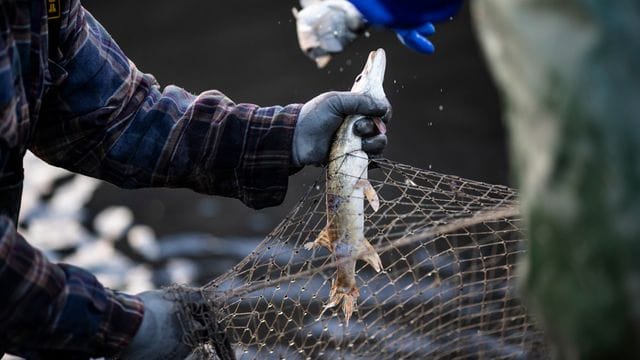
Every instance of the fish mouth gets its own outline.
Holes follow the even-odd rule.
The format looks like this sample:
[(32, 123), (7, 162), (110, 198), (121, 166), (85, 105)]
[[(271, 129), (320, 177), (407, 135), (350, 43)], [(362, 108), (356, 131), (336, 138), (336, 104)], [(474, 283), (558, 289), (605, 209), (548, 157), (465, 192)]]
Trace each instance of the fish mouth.
[(321, 69), (327, 66), (332, 59), (332, 54), (321, 47), (313, 47), (305, 50), (306, 55), (315, 62), (317, 66)]
[(326, 67), (331, 60), (332, 58), (332, 56), (327, 54), (328, 55), (323, 55), (315, 58), (314, 60), (316, 63), (319, 69)]
[(381, 48), (369, 53), (368, 59), (362, 72), (356, 79), (352, 91), (356, 91), (359, 92), (374, 86), (381, 86), (383, 83), (386, 66), (386, 52)]

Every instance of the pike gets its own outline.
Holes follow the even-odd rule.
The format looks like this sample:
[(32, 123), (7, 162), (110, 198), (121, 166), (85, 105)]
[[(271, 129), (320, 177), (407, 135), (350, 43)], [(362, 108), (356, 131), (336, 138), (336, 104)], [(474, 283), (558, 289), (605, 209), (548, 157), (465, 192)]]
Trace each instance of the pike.
[[(364, 235), (364, 198), (366, 197), (373, 211), (379, 210), (380, 202), (376, 192), (369, 181), (367, 172), (369, 161), (367, 154), (362, 150), (362, 140), (353, 131), (354, 124), (363, 117), (355, 115), (347, 117), (337, 132), (330, 153), (330, 160), (327, 167), (326, 178), (327, 193), (326, 197), (327, 225), (313, 242), (306, 243), (304, 248), (311, 249), (320, 246), (327, 248), (333, 255), (337, 263), (336, 275), (332, 282), (329, 301), (325, 308), (335, 307), (341, 304), (347, 325), (355, 307), (359, 292), (356, 282), (355, 273), (356, 260), (364, 260), (378, 273), (382, 268), (380, 257)], [(386, 56), (383, 48), (370, 53), (363, 71), (356, 79), (351, 91), (357, 93), (366, 94), (382, 100), (386, 98), (382, 84), (386, 65)], [(377, 117), (374, 121), (381, 133), (387, 132), (383, 124)]]

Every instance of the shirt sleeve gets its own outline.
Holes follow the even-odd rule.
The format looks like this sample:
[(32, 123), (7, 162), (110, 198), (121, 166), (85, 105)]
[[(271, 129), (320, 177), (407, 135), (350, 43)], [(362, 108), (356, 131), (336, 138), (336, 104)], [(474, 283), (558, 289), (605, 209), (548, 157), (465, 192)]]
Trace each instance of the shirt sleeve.
[(0, 216), (0, 287), (2, 294), (0, 302), (0, 350), (30, 359), (41, 358), (85, 358), (117, 355), (131, 341), (143, 317), (143, 304), (138, 298), (104, 288), (93, 275), (79, 268), (65, 264), (50, 263), (43, 254), (29, 245), (15, 229), (13, 222), (4, 216)]
[(237, 104), (218, 91), (208, 91), (195, 96), (176, 86), (160, 87), (153, 76), (141, 72), (124, 54), (107, 32), (78, 2), (74, 0), (64, 9), (60, 32), (59, 58), (49, 62), (52, 85), (45, 99), (31, 150), (49, 163), (77, 172), (103, 179), (123, 188), (157, 187), (187, 187), (202, 193), (235, 197), (254, 208), (278, 205), (284, 200), (290, 168), (291, 146), (294, 128), (301, 105), (262, 107), (251, 104)]

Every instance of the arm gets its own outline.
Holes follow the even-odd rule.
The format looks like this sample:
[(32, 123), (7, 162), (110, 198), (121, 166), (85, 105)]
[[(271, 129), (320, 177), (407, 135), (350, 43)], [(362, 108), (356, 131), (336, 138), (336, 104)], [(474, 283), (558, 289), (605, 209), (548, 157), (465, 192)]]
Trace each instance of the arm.
[(523, 267), (522, 290), (532, 312), (544, 327), (545, 335), (555, 347), (554, 352), (558, 358), (640, 358), (640, 220), (640, 82), (640, 44), (637, 33), (640, 3), (632, 0), (605, 2), (585, 0), (552, 1), (536, 0), (518, 1), (487, 0), (474, 2), (472, 8), (478, 33), (497, 85), (502, 92), (510, 138), (512, 164), (518, 185), (528, 237), (528, 250)]
[(54, 75), (54, 84), (46, 98), (31, 150), (49, 163), (105, 180), (125, 188), (135, 188), (152, 186), (189, 187), (199, 192), (234, 197), (255, 208), (277, 205), (282, 201), (287, 188), (293, 132), (301, 105), (263, 108), (249, 104), (236, 104), (218, 91), (209, 91), (196, 96), (172, 85), (162, 90), (153, 77), (142, 73), (126, 57), (104, 29), (76, 0), (72, 0), (64, 10), (60, 33), (60, 52), (50, 70)]
[(103, 288), (93, 275), (81, 269), (65, 264), (53, 264), (39, 251), (30, 246), (15, 229), (13, 222), (4, 216), (0, 216), (0, 287), (2, 291), (0, 298), (0, 330), (2, 350), (27, 358), (56, 357), (64, 358), (98, 356), (114, 356), (131, 341), (142, 319), (143, 313), (140, 299)]

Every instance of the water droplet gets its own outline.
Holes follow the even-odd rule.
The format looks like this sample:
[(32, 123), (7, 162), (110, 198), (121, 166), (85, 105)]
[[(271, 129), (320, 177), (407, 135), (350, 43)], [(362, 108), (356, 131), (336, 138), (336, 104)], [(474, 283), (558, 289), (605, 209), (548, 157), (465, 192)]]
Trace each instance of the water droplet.
[(410, 179), (409, 178), (405, 178), (405, 184), (412, 186), (417, 186), (417, 184)]

